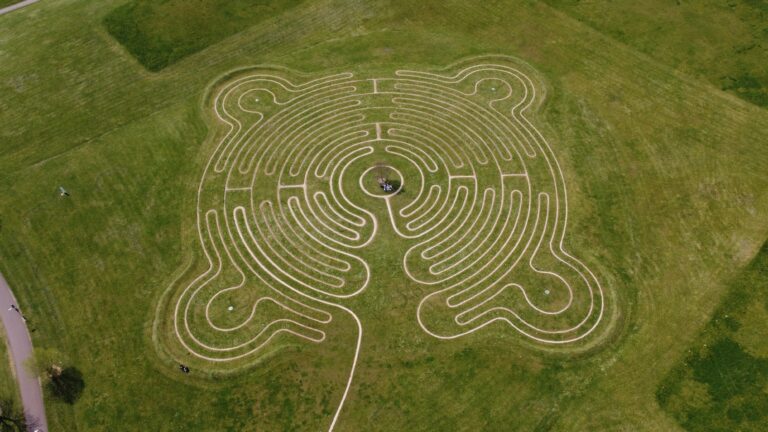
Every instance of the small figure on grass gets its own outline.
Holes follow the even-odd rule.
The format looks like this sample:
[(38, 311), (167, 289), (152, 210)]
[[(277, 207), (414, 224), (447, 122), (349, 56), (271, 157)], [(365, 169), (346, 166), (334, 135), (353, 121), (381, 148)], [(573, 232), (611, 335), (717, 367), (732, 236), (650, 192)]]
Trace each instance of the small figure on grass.
[(190, 372), (190, 368), (187, 366), (183, 364), (179, 364), (179, 368), (181, 372), (185, 374), (189, 374)]
[(382, 190), (386, 193), (392, 193), (399, 192), (400, 186), (401, 184), (399, 180), (391, 180), (392, 174), (392, 169), (381, 161), (375, 165), (375, 172), (376, 180)]

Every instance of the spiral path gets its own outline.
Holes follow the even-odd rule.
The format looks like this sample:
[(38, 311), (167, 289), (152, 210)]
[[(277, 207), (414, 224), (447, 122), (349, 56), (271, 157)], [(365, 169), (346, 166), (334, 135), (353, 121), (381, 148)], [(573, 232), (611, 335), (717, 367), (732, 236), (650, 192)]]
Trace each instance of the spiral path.
[[(551, 147), (525, 114), (542, 102), (530, 71), (501, 57), (465, 63), (440, 73), (403, 70), (370, 78), (342, 72), (312, 79), (278, 68), (260, 68), (232, 74), (213, 87), (212, 102), (220, 132), (198, 190), (198, 238), (209, 263), (207, 270), (173, 294), (173, 329), (184, 349), (201, 360), (223, 363), (258, 355), (279, 335), (321, 344), (334, 317), (345, 313), (357, 324), (357, 341), (346, 387), (328, 430), (333, 430), (351, 386), (364, 332), (360, 321), (344, 300), (362, 294), (372, 282), (370, 264), (360, 256), (386, 230), (401, 238), (402, 269), (409, 278), (429, 290), (415, 312), (414, 328), (440, 339), (455, 339), (499, 321), (535, 343), (564, 344), (581, 340), (597, 329), (605, 310), (603, 291), (593, 272), (564, 249), (568, 204), (563, 175)], [(400, 190), (385, 194), (376, 182), (374, 171), (382, 169), (397, 183)]]

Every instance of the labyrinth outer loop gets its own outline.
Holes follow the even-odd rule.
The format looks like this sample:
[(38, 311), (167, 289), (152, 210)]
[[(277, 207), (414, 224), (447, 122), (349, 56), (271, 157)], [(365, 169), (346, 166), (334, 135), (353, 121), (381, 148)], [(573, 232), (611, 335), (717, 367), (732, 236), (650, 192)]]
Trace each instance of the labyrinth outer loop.
[[(251, 360), (286, 341), (320, 344), (327, 341), (335, 319), (342, 315), (355, 323), (355, 347), (351, 350), (349, 375), (328, 430), (334, 430), (351, 389), (364, 335), (360, 318), (345, 302), (365, 294), (372, 281), (370, 264), (362, 257), (387, 228), (402, 240), (402, 269), (406, 276), (429, 291), (416, 306), (414, 328), (445, 341), (468, 335), (495, 323), (505, 324), (533, 343), (559, 345), (577, 342), (595, 332), (606, 310), (604, 290), (590, 268), (565, 250), (568, 203), (564, 177), (551, 146), (526, 115), (542, 103), (532, 70), (502, 56), (465, 62), (443, 72), (397, 71), (372, 77), (340, 72), (314, 79), (277, 68), (258, 68), (238, 72), (217, 83), (212, 94), (217, 143), (203, 174), (197, 197), (197, 229), (207, 268), (191, 281), (172, 292), (173, 332), (182, 349), (204, 362), (222, 365)], [(397, 193), (383, 193), (371, 179), (375, 164), (383, 159), (400, 184)]]

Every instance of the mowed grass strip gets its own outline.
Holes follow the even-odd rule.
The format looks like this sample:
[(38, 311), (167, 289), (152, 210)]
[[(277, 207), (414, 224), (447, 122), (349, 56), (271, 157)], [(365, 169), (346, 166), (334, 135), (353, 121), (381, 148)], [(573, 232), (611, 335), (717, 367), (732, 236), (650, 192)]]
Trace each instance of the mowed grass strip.
[(609, 35), (617, 40), (641, 51), (687, 74), (703, 78), (717, 86), (759, 106), (768, 107), (768, 0), (701, 0), (693, 2), (654, 0), (634, 1), (619, 5), (612, 1), (546, 0), (549, 4)]
[(733, 283), (731, 291), (698, 339), (689, 350), (685, 358), (670, 372), (657, 391), (657, 398), (662, 407), (689, 431), (718, 431), (722, 430), (761, 431), (768, 429), (768, 340), (765, 336), (768, 332), (768, 242), (750, 265)]
[(150, 71), (158, 71), (187, 56), (259, 22), (300, 3), (302, 0), (173, 0), (159, 2), (150, 0), (137, 0), (118, 7), (104, 18), (104, 22), (110, 34), (116, 38), (136, 59)]

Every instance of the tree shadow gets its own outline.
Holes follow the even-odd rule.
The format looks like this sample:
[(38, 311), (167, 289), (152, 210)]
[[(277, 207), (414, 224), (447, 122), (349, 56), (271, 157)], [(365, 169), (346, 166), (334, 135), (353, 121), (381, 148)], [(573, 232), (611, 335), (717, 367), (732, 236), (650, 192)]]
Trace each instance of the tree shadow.
[(403, 187), (401, 181), (397, 179), (393, 180), (388, 180), (388, 183), (392, 186), (393, 192), (393, 193), (397, 195), (401, 194), (405, 192)]
[(80, 398), (85, 387), (85, 383), (81, 372), (76, 367), (67, 367), (61, 371), (61, 373), (51, 378), (48, 385), (49, 389), (54, 397), (68, 404), (74, 404)]

